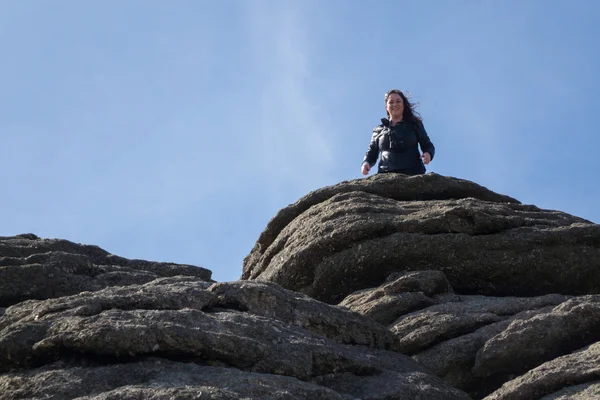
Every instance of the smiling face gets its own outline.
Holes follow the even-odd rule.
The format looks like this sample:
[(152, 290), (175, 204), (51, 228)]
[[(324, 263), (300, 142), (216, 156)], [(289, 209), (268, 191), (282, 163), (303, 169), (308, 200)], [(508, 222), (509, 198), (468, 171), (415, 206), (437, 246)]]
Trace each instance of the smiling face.
[(390, 93), (387, 99), (386, 104), (386, 109), (389, 115), (392, 119), (397, 121), (402, 119), (403, 114), (404, 110), (404, 103), (402, 97), (397, 93)]

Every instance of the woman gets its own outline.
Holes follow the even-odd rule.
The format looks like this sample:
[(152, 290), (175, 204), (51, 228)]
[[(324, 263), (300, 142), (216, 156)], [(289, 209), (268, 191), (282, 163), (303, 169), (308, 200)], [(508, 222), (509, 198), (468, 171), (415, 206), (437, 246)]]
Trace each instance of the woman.
[[(378, 172), (396, 172), (411, 175), (424, 174), (426, 170), (425, 165), (429, 164), (435, 155), (435, 147), (428, 137), (421, 119), (415, 111), (414, 107), (400, 90), (393, 89), (385, 94), (385, 104), (388, 118), (381, 118), (382, 124), (374, 128), (369, 148), (364, 158), (361, 170), (362, 174), (367, 175), (381, 152), (381, 158), (378, 168)], [(423, 153), (419, 154), (419, 144)]]

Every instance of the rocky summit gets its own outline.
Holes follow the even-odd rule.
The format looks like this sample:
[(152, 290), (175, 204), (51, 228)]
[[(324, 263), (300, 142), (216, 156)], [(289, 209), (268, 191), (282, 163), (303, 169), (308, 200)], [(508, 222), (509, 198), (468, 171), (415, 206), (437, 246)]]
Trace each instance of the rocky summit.
[(412, 177), (396, 174), (380, 174), (319, 189), (276, 213), (244, 261), (240, 281), (214, 282), (209, 269), (189, 265), (124, 259), (97, 247), (28, 234), (0, 238), (0, 399), (244, 399), (435, 400), (472, 399), (501, 400), (600, 399), (600, 226), (573, 215), (525, 204), (469, 181), (430, 173)]

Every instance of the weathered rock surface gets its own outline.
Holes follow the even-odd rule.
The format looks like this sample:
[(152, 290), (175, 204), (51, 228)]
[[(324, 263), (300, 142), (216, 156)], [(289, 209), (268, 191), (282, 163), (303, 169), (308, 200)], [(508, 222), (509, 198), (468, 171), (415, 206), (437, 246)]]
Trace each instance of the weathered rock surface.
[(483, 348), (478, 352), (473, 372), (479, 376), (488, 376), (504, 372), (517, 373), (525, 372), (543, 362), (576, 350), (584, 346), (600, 340), (600, 295), (580, 297), (568, 300), (550, 310), (525, 319), (516, 319), (500, 334), (489, 340)]
[(518, 400), (541, 399), (545, 400), (562, 398), (591, 400), (599, 398), (587, 395), (599, 394), (600, 368), (600, 343), (596, 343), (577, 352), (560, 357), (548, 362), (505, 384), (500, 389), (486, 397), (485, 400)]
[(397, 273), (389, 276), (386, 283), (379, 287), (361, 290), (351, 294), (341, 302), (340, 306), (345, 307), (362, 315), (367, 316), (384, 325), (388, 325), (401, 316), (407, 314), (411, 311), (425, 308), (437, 303), (432, 297), (449, 292), (450, 286), (444, 274), (439, 271), (419, 271), (415, 272)]
[(301, 326), (309, 331), (323, 335), (340, 343), (351, 344), (358, 344), (387, 349), (393, 349), (397, 347), (397, 342), (391, 332), (381, 325), (373, 322), (369, 319), (360, 317), (348, 312), (344, 308), (333, 307), (315, 300), (305, 295), (286, 290), (275, 284), (266, 282), (259, 282), (237, 281), (238, 282), (216, 283), (208, 289), (217, 296), (218, 303), (230, 308), (244, 310), (256, 315), (273, 318), (289, 324)]
[(452, 302), (431, 306), (427, 308), (401, 317), (391, 324), (390, 330), (400, 338), (400, 350), (408, 354), (413, 354), (444, 340), (474, 331), (480, 327), (501, 321), (508, 316), (530, 309), (540, 308), (545, 306), (559, 303), (565, 297), (549, 295), (535, 298), (498, 298), (479, 296), (460, 296), (459, 302)]
[(279, 212), (269, 224), (244, 262), (243, 281), (214, 283), (209, 270), (192, 266), (123, 259), (98, 248), (60, 240), (45, 240), (31, 234), (0, 238), (0, 399), (372, 399), (470, 399), (503, 400), (600, 399), (600, 226), (567, 214), (523, 204), (468, 181), (431, 174), (413, 177), (382, 174), (317, 190)]
[[(388, 327), (398, 338), (397, 349), (433, 371), (451, 385), (466, 391), (474, 398), (480, 398), (495, 390), (503, 383), (590, 344), (600, 343), (600, 296), (594, 295), (571, 297), (557, 294), (526, 298), (506, 297), (492, 297), (454, 294), (440, 271), (423, 271), (394, 274), (380, 287), (361, 290), (350, 295), (340, 304), (355, 312), (386, 323)], [(596, 386), (571, 388), (558, 385), (553, 396), (565, 396), (572, 391), (582, 398), (595, 390)], [(577, 383), (587, 383), (584, 372), (582, 377), (575, 377)], [(417, 297), (424, 300), (417, 304), (412, 300)], [(538, 399), (527, 395), (522, 398)]]
[(147, 284), (112, 287), (58, 298), (25, 301), (7, 308), (0, 320), (0, 399), (50, 398), (59, 399), (84, 398), (94, 399), (141, 398), (172, 399), (293, 399), (386, 399), (390, 398), (469, 399), (469, 395), (447, 385), (424, 367), (402, 354), (388, 350), (394, 343), (392, 334), (381, 325), (342, 308), (328, 305), (303, 295), (285, 290), (272, 283), (251, 282), (209, 283), (191, 275), (155, 279)]
[(29, 299), (44, 299), (69, 295), (85, 291), (95, 291), (106, 287), (145, 283), (160, 277), (183, 275), (194, 276), (210, 282), (212, 274), (210, 270), (195, 266), (127, 259), (113, 255), (96, 246), (83, 245), (64, 240), (54, 239), (41, 239), (31, 233), (12, 237), (0, 237), (0, 307), (5, 307)]
[(372, 177), (343, 183), (313, 192), (278, 213), (269, 224), (244, 262), (243, 278), (271, 281), (329, 303), (336, 304), (354, 291), (380, 285), (390, 273), (411, 270), (443, 270), (455, 290), (463, 294), (478, 294), (494, 296), (537, 296), (552, 293), (579, 295), (597, 293), (600, 288), (600, 226), (562, 212), (541, 209), (492, 192), (471, 182), (432, 174), (409, 177), (397, 174), (377, 174)]
[(600, 399), (600, 381), (594, 381), (596, 382), (579, 385), (574, 386), (566, 388), (547, 396), (542, 397), (541, 400), (593, 400)]
[(213, 399), (217, 400), (244, 399), (292, 400), (297, 399), (338, 400), (346, 399), (333, 390), (308, 382), (285, 376), (244, 372), (235, 368), (213, 367), (158, 358), (150, 358), (135, 362), (90, 366), (74, 366), (59, 362), (51, 365), (28, 371), (10, 373), (0, 377), (0, 400), (35, 399), (50, 398), (54, 399), (103, 400), (136, 400), (145, 399), (160, 400), (183, 399)]

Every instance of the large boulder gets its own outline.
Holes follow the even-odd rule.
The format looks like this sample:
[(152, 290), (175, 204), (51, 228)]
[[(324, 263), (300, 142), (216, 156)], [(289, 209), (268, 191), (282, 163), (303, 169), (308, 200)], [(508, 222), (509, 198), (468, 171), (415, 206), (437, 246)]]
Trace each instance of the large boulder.
[(156, 279), (148, 283), (106, 288), (58, 298), (25, 301), (7, 308), (0, 321), (0, 399), (28, 399), (32, 398), (81, 399), (352, 399), (470, 399), (467, 394), (446, 384), (427, 369), (407, 356), (391, 351), (395, 342), (391, 332), (370, 319), (348, 311), (281, 288), (276, 285), (257, 282), (208, 283), (197, 277), (176, 276)]
[(294, 378), (278, 375), (247, 372), (233, 368), (216, 367), (150, 357), (136, 362), (74, 367), (60, 363), (31, 370), (10, 373), (0, 377), (0, 400), (35, 399), (49, 398), (57, 400), (77, 399), (82, 400), (177, 400), (182, 399), (241, 400), (250, 399), (283, 400), (308, 399), (321, 400), (344, 400), (343, 396), (330, 389)]
[(245, 258), (242, 279), (270, 281), (334, 305), (354, 291), (380, 285), (391, 273), (414, 270), (436, 270), (444, 272), (454, 289), (462, 294), (474, 294), (494, 296), (538, 296), (551, 293), (580, 295), (600, 292), (600, 225), (565, 213), (521, 204), (512, 198), (495, 193), (472, 182), (433, 174), (410, 176), (398, 174), (378, 174), (371, 177), (342, 183), (312, 192), (278, 213), (269, 223), (249, 255)]
[[(440, 271), (414, 271), (391, 275), (382, 286), (356, 291), (342, 301), (340, 306), (385, 324), (397, 337), (396, 349), (433, 371), (447, 383), (468, 392), (473, 398), (479, 399), (495, 391), (499, 399), (525, 399), (536, 398), (531, 393), (537, 393), (526, 388), (535, 371), (544, 372), (540, 368), (590, 345), (600, 343), (600, 295), (572, 296), (553, 294), (535, 297), (496, 297), (476, 295), (459, 295), (454, 292)], [(572, 388), (571, 379), (578, 384), (589, 384), (589, 370), (571, 367), (568, 377), (535, 383), (537, 389), (547, 395), (560, 397), (572, 392), (584, 400), (586, 394), (598, 389), (595, 385)]]
[(227, 308), (247, 311), (253, 314), (276, 319), (285, 323), (301, 326), (309, 331), (325, 336), (337, 342), (348, 344), (358, 344), (385, 349), (397, 349), (398, 343), (393, 334), (383, 326), (367, 318), (363, 318), (347, 311), (344, 307), (334, 307), (315, 300), (305, 295), (287, 290), (273, 283), (261, 282), (235, 281), (236, 282), (216, 283), (209, 288), (210, 292), (216, 295), (219, 304), (226, 305)]
[(550, 400), (594, 400), (600, 398), (600, 341), (578, 351), (552, 360), (503, 385), (500, 389), (486, 397), (485, 400), (527, 400), (531, 399)]
[(188, 265), (128, 259), (111, 254), (96, 246), (79, 244), (60, 239), (42, 239), (31, 233), (12, 237), (0, 237), (0, 307), (5, 307), (29, 299), (45, 299), (75, 294), (84, 291), (93, 291), (112, 286), (119, 286), (149, 282), (159, 277), (182, 275), (193, 276), (211, 282), (211, 271), (207, 269)]
[(7, 399), (340, 399), (470, 399), (596, 399), (600, 391), (598, 360), (600, 340), (600, 226), (569, 214), (527, 205), (468, 181), (431, 174), (414, 177), (378, 174), (369, 178), (345, 182), (313, 192), (276, 214), (244, 261), (242, 281), (215, 283), (209, 270), (194, 266), (124, 259), (96, 247), (27, 234), (0, 238), (0, 400)]

